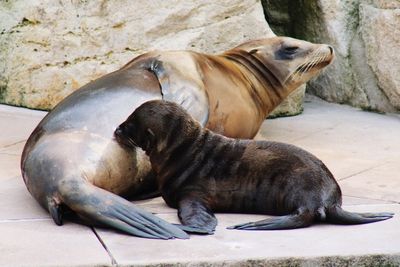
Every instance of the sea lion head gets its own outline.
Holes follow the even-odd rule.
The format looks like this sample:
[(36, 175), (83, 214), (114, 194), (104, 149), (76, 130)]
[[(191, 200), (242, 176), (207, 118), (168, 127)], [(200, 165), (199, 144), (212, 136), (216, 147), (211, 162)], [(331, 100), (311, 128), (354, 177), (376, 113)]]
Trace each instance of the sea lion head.
[(334, 58), (334, 50), (330, 45), (322, 44), (316, 44), (288, 37), (274, 37), (246, 42), (225, 53), (228, 57), (243, 64), (251, 70), (261, 79), (263, 83), (269, 83), (265, 86), (271, 87), (272, 85), (276, 90), (280, 87), (287, 89), (288, 93), (319, 74), (323, 68), (330, 64)]
[(195, 132), (200, 129), (200, 124), (196, 121), (176, 103), (163, 100), (153, 100), (146, 102), (137, 108), (115, 131), (116, 140), (121, 144), (129, 148), (140, 147), (145, 150), (148, 155), (155, 151), (159, 153), (168, 145), (175, 142), (180, 139), (185, 139), (191, 135), (195, 136)]

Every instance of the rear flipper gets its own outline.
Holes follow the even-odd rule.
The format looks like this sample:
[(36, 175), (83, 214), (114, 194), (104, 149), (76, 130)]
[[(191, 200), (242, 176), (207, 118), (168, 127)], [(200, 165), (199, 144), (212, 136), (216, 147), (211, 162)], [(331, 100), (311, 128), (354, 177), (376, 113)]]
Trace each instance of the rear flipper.
[(375, 222), (385, 220), (392, 218), (394, 214), (386, 212), (378, 213), (357, 213), (349, 212), (344, 210), (339, 206), (334, 206), (326, 210), (326, 221), (330, 223), (337, 224), (351, 225), (352, 224), (363, 224)]
[[(118, 196), (85, 182), (71, 181), (62, 184), (59, 189), (61, 203), (63, 203), (85, 220), (95, 223), (99, 223), (119, 230), (132, 235), (146, 238), (165, 239), (178, 238), (185, 239), (189, 238), (188, 235), (177, 227), (155, 216), (150, 213), (136, 207), (128, 201)], [(60, 225), (62, 223), (61, 219), (59, 206), (55, 205), (53, 200), (49, 200), (49, 210), (56, 224)]]
[(291, 229), (308, 227), (312, 224), (314, 220), (314, 216), (311, 212), (307, 211), (301, 211), (297, 213), (284, 216), (280, 216), (266, 219), (254, 222), (245, 223), (231, 226), (226, 229), (250, 230), (276, 230)]
[(182, 199), (179, 203), (178, 211), (178, 215), (183, 225), (178, 226), (183, 230), (190, 233), (197, 234), (213, 234), (215, 230), (217, 223), (217, 219), (209, 208), (200, 200), (194, 197)]

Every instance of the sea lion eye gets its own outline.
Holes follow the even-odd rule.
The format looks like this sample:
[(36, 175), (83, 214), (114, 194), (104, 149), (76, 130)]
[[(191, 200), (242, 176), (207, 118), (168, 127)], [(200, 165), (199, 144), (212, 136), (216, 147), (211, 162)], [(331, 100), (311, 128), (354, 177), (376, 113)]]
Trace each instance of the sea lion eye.
[(280, 48), (276, 51), (275, 56), (276, 59), (279, 60), (289, 60), (293, 59), (300, 50), (301, 49), (297, 46), (293, 45), (284, 45), (282, 44)]
[(288, 54), (293, 54), (297, 52), (299, 48), (298, 46), (286, 46), (288, 47), (283, 47), (283, 51)]

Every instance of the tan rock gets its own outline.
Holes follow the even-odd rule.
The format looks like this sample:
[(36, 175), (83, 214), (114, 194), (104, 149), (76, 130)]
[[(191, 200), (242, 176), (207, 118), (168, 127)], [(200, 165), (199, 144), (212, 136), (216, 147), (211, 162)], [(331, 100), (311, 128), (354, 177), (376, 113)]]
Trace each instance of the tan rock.
[(375, 7), (382, 9), (393, 9), (400, 8), (400, 1), (396, 0), (373, 0), (372, 2)]
[[(209, 53), (217, 53), (233, 47), (245, 41), (274, 35), (265, 21), (260, 1), (254, 0), (245, 1), (239, 0), (210, 1), (212, 0), (190, 1), (177, 0), (173, 1), (152, 0), (154, 1), (139, 0), (134, 2), (126, 0), (108, 1), (65, 1), (35, 0), (29, 1), (0, 1), (0, 102), (40, 109), (49, 109), (73, 91), (94, 79), (117, 69), (136, 56), (147, 51), (157, 49), (171, 50), (176, 49), (189, 49)], [(278, 114), (298, 114), (302, 109), (302, 92), (293, 99), (289, 100)]]
[(369, 5), (360, 5), (360, 20), (362, 37), (364, 41), (366, 49), (367, 62), (371, 67), (375, 74), (379, 85), (388, 97), (391, 104), (399, 110), (400, 110), (400, 27), (400, 8), (394, 9), (379, 9)]
[(303, 110), (303, 100), (305, 96), (306, 87), (305, 83), (293, 92), (276, 108), (272, 111), (268, 117), (271, 118), (286, 116), (291, 116), (300, 114)]

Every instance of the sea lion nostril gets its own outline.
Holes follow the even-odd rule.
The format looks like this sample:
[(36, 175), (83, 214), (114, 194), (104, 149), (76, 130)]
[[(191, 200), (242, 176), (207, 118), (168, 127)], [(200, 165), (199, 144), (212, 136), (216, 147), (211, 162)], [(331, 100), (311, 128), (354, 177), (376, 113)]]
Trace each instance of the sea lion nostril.
[(117, 137), (118, 136), (122, 135), (123, 131), (122, 132), (121, 126), (118, 126), (115, 131), (114, 133)]

